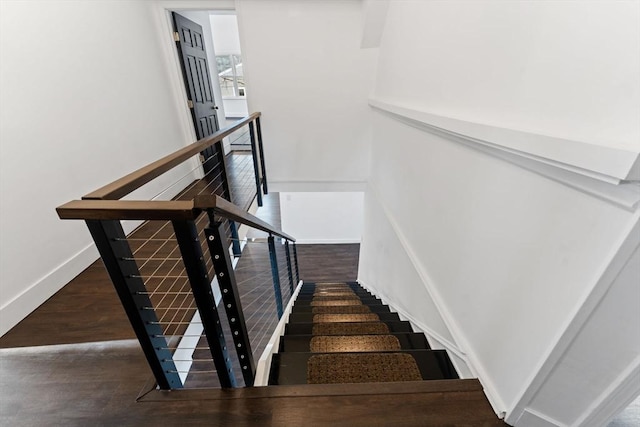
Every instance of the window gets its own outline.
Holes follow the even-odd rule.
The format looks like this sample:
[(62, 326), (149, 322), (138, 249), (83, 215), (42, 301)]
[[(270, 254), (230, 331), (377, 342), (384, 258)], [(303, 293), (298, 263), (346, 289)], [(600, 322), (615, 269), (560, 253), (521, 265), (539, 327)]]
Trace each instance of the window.
[(223, 98), (228, 97), (245, 97), (246, 88), (245, 88), (243, 72), (242, 59), (240, 55), (222, 55), (216, 56), (216, 60), (218, 71), (219, 81)]

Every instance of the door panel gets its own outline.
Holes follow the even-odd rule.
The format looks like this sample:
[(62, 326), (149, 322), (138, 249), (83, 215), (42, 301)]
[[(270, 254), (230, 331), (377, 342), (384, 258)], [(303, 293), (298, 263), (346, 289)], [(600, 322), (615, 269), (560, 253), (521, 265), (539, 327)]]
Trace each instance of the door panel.
[[(174, 29), (179, 36), (180, 40), (176, 41), (188, 98), (192, 103), (191, 113), (197, 138), (201, 139), (219, 130), (215, 101), (213, 94), (210, 72), (206, 53), (202, 27), (194, 22), (174, 12), (173, 15)], [(205, 160), (214, 155), (213, 147), (202, 152)], [(204, 169), (208, 172), (207, 164), (205, 162)]]

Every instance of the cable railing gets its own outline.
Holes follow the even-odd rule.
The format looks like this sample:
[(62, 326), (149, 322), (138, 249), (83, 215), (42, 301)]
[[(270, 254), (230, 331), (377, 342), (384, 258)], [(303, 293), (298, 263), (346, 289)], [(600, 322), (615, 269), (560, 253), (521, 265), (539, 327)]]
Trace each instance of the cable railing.
[[(295, 239), (247, 211), (250, 202), (234, 203), (234, 188), (241, 186), (254, 188), (253, 197), (261, 204), (261, 192), (267, 190), (258, 112), (234, 125), (113, 182), (77, 200), (69, 202), (56, 209), (61, 219), (83, 219), (87, 225), (155, 378), (159, 388), (253, 386), (256, 363), (299, 281)], [(125, 196), (196, 156), (203, 155), (199, 179), (193, 179), (171, 200), (122, 200)], [(243, 126), (248, 126), (254, 148), (251, 163), (242, 158), (234, 171), (223, 151), (221, 139)], [(264, 239), (241, 238), (240, 226), (266, 233)], [(144, 220), (129, 236), (124, 233), (123, 221)], [(178, 186), (175, 182), (158, 194), (170, 194), (169, 188)], [(189, 176), (183, 174), (177, 182), (189, 181)]]

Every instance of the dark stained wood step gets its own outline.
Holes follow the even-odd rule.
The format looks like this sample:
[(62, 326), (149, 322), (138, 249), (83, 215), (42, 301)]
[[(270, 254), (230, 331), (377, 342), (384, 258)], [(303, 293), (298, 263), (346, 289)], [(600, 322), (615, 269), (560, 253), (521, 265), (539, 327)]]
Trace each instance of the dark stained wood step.
[(363, 384), (354, 383), (348, 384), (321, 384), (281, 385), (228, 389), (181, 389), (168, 391), (152, 388), (142, 394), (136, 401), (141, 402), (204, 401), (221, 400), (275, 398), (296, 397), (300, 398), (307, 397), (351, 396), (358, 395), (365, 396), (379, 394), (399, 395), (419, 393), (423, 394), (438, 393), (436, 394), (447, 393), (483, 392), (483, 387), (477, 379), (440, 380), (408, 382), (390, 382), (382, 384), (371, 383)]
[[(307, 365), (310, 357), (317, 353), (278, 353), (273, 355), (269, 380), (269, 385), (280, 385), (303, 384), (307, 384)], [(410, 354), (416, 361), (417, 365), (424, 380), (458, 379), (458, 376), (449, 358), (444, 350), (406, 350), (399, 353)], [(362, 353), (350, 353), (353, 354), (364, 354)]]
[(364, 290), (337, 290), (335, 291), (326, 291), (326, 293), (317, 293), (313, 291), (308, 292), (302, 291), (299, 292), (299, 297), (305, 299), (321, 298), (330, 296), (334, 297), (347, 298), (356, 296), (361, 298), (365, 297), (372, 298), (375, 296), (374, 295)]
[(377, 313), (390, 312), (388, 305), (375, 305), (367, 306), (369, 305), (346, 306), (299, 306), (293, 305), (291, 313), (312, 313), (316, 314), (327, 313), (363, 313), (370, 312)]
[[(290, 323), (285, 326), (285, 335), (312, 335), (313, 331), (313, 323), (308, 322), (306, 323)], [(408, 321), (388, 321), (383, 323), (385, 323), (391, 333), (410, 333), (414, 331)], [(344, 322), (341, 324), (349, 325), (349, 322)], [(355, 323), (361, 323), (360, 321)]]
[(360, 303), (366, 305), (381, 305), (383, 304), (381, 300), (377, 298), (369, 297), (364, 297), (355, 299), (333, 298), (301, 298), (296, 300), (293, 306), (311, 306), (314, 302), (323, 304), (325, 303), (329, 305), (334, 302), (349, 304)]
[[(315, 315), (311, 313), (291, 313), (289, 317), (289, 323), (313, 323), (314, 316), (330, 316), (328, 315)], [(401, 321), (397, 313), (381, 312), (383, 313), (374, 313), (378, 318), (379, 321), (387, 322), (390, 321)], [(344, 315), (345, 321), (349, 321), (347, 317), (345, 317), (349, 315)], [(352, 315), (355, 316), (367, 316), (365, 315)], [(376, 321), (375, 319), (372, 321)]]
[[(279, 352), (310, 352), (310, 343), (313, 336), (311, 335), (285, 335), (280, 340)], [(398, 333), (390, 335), (395, 336), (398, 340), (402, 349), (428, 349), (430, 348), (424, 334), (418, 333)]]

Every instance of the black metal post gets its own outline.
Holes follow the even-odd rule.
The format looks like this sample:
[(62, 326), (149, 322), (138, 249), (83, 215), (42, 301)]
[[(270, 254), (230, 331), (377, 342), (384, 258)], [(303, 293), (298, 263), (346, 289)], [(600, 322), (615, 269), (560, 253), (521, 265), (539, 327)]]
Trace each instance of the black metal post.
[(254, 169), (255, 177), (256, 191), (258, 206), (263, 206), (262, 200), (261, 187), (261, 176), (259, 163), (258, 156), (258, 150), (256, 144), (256, 138), (254, 132), (254, 127), (253, 122), (249, 122), (249, 130), (251, 145), (252, 154)]
[(289, 245), (289, 241), (285, 239), (285, 247), (287, 266), (289, 280), (291, 295), (293, 294), (294, 288), (294, 284), (292, 268), (290, 250)]
[(159, 387), (165, 390), (178, 389), (183, 387), (162, 329), (158, 321), (155, 311), (149, 309), (152, 305), (130, 248), (120, 222), (113, 220), (86, 220), (87, 225), (128, 318), (132, 326)]
[(293, 250), (294, 262), (296, 274), (296, 286), (299, 281), (300, 281), (300, 277), (298, 264), (297, 249), (295, 241), (293, 244)]
[(267, 178), (264, 153), (262, 137), (260, 117), (256, 117), (256, 123), (257, 137), (260, 159), (261, 166), (262, 172), (262, 182), (264, 194), (268, 194)]
[(238, 229), (236, 222), (228, 219), (231, 233), (232, 243), (231, 241), (232, 251), (234, 256), (238, 257), (242, 255)]
[(278, 267), (277, 258), (275, 247), (275, 243), (273, 235), (268, 236), (268, 244), (271, 266), (273, 282), (274, 291), (278, 316), (279, 320), (283, 314), (283, 306), (282, 297)]
[(224, 336), (211, 285), (211, 280), (208, 275), (197, 230), (194, 221), (174, 221), (172, 223), (189, 280), (196, 305), (198, 309), (210, 350), (218, 375), (220, 383), (223, 388), (235, 387), (236, 383)]
[(246, 386), (253, 386), (255, 377), (255, 366), (248, 333), (231, 259), (228, 250), (229, 244), (226, 238), (222, 222), (217, 222), (205, 229), (208, 245), (219, 286), (221, 290), (223, 302), (231, 330), (234, 344), (237, 352)]
[[(224, 151), (224, 145), (222, 141), (213, 145), (216, 149), (216, 153), (219, 159), (219, 163), (221, 170), (221, 178), (223, 193), (223, 197), (234, 204), (232, 191), (229, 182), (228, 168)], [(239, 240), (238, 228), (235, 221), (229, 220), (232, 242), (232, 249), (235, 256), (241, 256), (241, 250)]]

